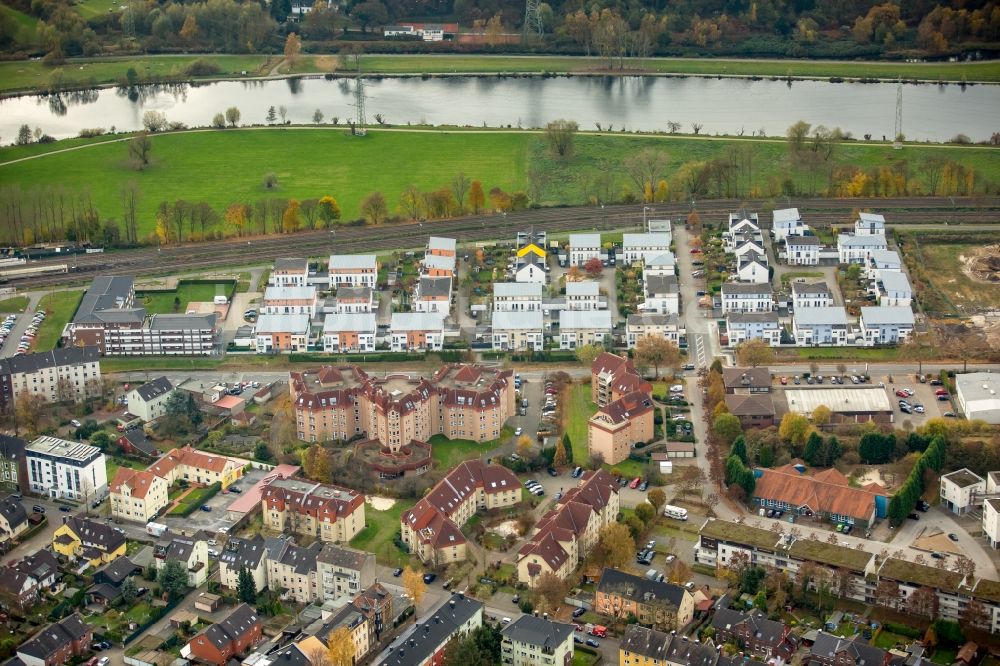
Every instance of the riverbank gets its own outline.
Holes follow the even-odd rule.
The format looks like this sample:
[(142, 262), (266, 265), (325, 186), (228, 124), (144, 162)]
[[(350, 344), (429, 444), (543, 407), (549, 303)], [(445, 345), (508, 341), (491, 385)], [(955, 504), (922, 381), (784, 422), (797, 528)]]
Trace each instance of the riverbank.
[[(330, 195), (338, 199), (345, 220), (360, 217), (361, 201), (372, 192), (381, 192), (394, 212), (404, 190), (411, 184), (424, 193), (447, 187), (457, 173), (481, 182), (485, 192), (498, 187), (508, 194), (524, 190), (540, 206), (580, 205), (592, 199), (615, 201), (638, 193), (621, 166), (625, 157), (649, 147), (664, 151), (670, 159), (663, 173), (670, 199), (687, 199), (690, 185), (707, 163), (731, 159), (735, 146), (746, 147), (734, 172), (734, 197), (779, 197), (787, 186), (800, 193), (825, 189), (827, 175), (789, 167), (786, 140), (605, 133), (580, 133), (572, 158), (557, 160), (548, 151), (543, 133), (537, 131), (388, 128), (372, 128), (365, 138), (351, 137), (344, 127), (289, 127), (191, 131), (153, 135), (150, 165), (141, 172), (131, 169), (123, 138), (73, 139), (53, 144), (0, 148), (0, 180), (28, 196), (51, 187), (64, 192), (85, 192), (102, 218), (121, 218), (121, 184), (133, 180), (141, 192), (138, 211), (139, 236), (152, 234), (160, 202), (208, 203), (216, 217), (208, 230), (231, 234), (235, 231), (221, 220), (229, 204), (291, 199), (304, 200)], [(921, 166), (947, 160), (973, 172), (973, 182), (993, 188), (1000, 179), (996, 148), (907, 144), (900, 152), (881, 142), (847, 142), (838, 147), (833, 158), (835, 168), (860, 168), (876, 176), (881, 166), (904, 162), (909, 173), (908, 186), (926, 192), (932, 175)], [(264, 187), (263, 176), (274, 172), (278, 182), (271, 188)], [(719, 184), (707, 181), (704, 186), (712, 189)]]
[[(910, 82), (1000, 84), (1000, 61), (965, 63), (937, 63), (775, 60), (759, 59), (707, 59), (665, 58), (624, 59), (622, 69), (608, 69), (606, 60), (594, 57), (458, 55), (392, 55), (371, 54), (362, 57), (362, 69), (367, 74), (435, 76), (452, 75), (628, 75), (774, 78), (778, 79), (868, 81), (903, 79)], [(141, 83), (209, 81), (269, 78), (282, 78), (293, 75), (353, 75), (354, 69), (338, 70), (339, 59), (337, 55), (306, 54), (292, 67), (276, 56), (196, 54), (192, 55), (156, 55), (135, 57), (71, 59), (60, 67), (46, 67), (40, 60), (0, 62), (0, 94), (13, 94), (120, 84), (127, 81), (130, 68)], [(212, 64), (217, 72), (204, 76), (192, 76), (186, 71), (197, 60)]]

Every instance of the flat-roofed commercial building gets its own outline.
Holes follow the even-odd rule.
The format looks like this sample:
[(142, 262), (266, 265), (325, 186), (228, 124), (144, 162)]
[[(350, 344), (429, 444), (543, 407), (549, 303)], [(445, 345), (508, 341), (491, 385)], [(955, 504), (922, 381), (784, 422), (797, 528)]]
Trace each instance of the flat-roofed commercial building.
[(789, 411), (807, 416), (811, 416), (815, 409), (823, 404), (832, 411), (832, 422), (836, 423), (876, 421), (882, 423), (891, 423), (894, 419), (893, 407), (886, 390), (878, 387), (838, 388), (827, 388), (787, 388), (776, 395), (784, 397), (785, 409), (778, 412)]
[(966, 417), (971, 420), (981, 420), (991, 424), (1000, 424), (1000, 374), (985, 372), (978, 372), (955, 375), (956, 394), (959, 405)]

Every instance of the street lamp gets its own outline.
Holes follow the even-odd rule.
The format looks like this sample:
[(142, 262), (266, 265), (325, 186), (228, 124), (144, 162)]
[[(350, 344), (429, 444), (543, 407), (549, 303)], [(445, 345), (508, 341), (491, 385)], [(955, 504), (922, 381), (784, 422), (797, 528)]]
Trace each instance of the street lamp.
[(647, 227), (647, 211), (651, 212), (655, 212), (655, 208), (647, 206), (643, 206), (643, 231), (645, 231)]

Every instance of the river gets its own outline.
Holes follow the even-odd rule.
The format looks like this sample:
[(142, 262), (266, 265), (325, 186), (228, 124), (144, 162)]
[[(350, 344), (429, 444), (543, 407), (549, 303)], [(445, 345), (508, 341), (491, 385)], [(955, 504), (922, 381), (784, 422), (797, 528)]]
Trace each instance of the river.
[[(668, 121), (680, 122), (681, 132), (690, 133), (697, 122), (702, 134), (756, 135), (781, 136), (796, 120), (843, 129), (859, 139), (868, 133), (877, 140), (894, 135), (897, 85), (889, 83), (831, 83), (827, 81), (779, 81), (732, 78), (598, 77), (463, 77), (365, 79), (367, 121), (374, 124), (377, 113), (390, 124), (537, 127), (557, 118), (575, 119), (582, 129), (613, 126), (615, 131), (666, 131)], [(318, 78), (242, 81), (97, 89), (57, 95), (36, 95), (0, 100), (0, 141), (11, 142), (24, 122), (56, 138), (73, 137), (85, 128), (140, 130), (145, 110), (162, 111), (168, 119), (193, 127), (209, 125), (214, 115), (233, 105), (241, 110), (243, 124), (264, 124), (269, 106), (285, 107), (290, 123), (310, 123), (317, 108), (322, 111), (328, 124), (336, 116), (342, 124), (355, 115), (354, 81)], [(903, 85), (903, 130), (908, 140), (945, 141), (962, 132), (974, 141), (983, 141), (999, 130), (1000, 85)]]

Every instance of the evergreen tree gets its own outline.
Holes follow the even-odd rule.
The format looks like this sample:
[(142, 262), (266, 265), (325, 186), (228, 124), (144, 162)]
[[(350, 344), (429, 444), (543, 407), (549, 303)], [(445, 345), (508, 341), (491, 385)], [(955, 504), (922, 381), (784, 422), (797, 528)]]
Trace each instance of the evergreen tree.
[(737, 456), (744, 465), (749, 465), (749, 460), (744, 437), (741, 435), (735, 439), (732, 445), (731, 452), (731, 456)]
[(122, 583), (120, 590), (122, 601), (130, 607), (137, 597), (138, 592), (136, 584), (133, 577), (129, 575)]
[(825, 462), (823, 453), (824, 444), (821, 436), (813, 430), (810, 434), (806, 442), (802, 456), (804, 461), (811, 466), (822, 466)]
[(186, 590), (188, 581), (187, 573), (184, 566), (180, 561), (174, 560), (167, 560), (163, 567), (158, 574), (158, 581), (171, 600), (179, 598), (183, 596)]
[(238, 576), (237, 596), (241, 601), (250, 604), (255, 603), (257, 595), (256, 585), (252, 575), (245, 566), (240, 569)]

